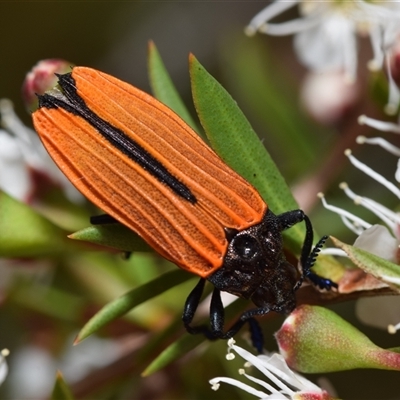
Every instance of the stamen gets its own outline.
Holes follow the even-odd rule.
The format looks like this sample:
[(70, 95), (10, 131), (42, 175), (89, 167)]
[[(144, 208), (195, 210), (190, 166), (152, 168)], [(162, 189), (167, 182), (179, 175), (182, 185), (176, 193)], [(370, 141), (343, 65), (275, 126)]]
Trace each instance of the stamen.
[(390, 153), (396, 156), (396, 157), (400, 157), (400, 148), (399, 148), (395, 146), (391, 143), (384, 139), (380, 137), (367, 138), (364, 136), (358, 136), (355, 141), (359, 144), (365, 144), (365, 143), (379, 146)]
[(400, 157), (397, 163), (397, 168), (395, 174), (395, 180), (398, 182), (400, 182)]
[(5, 348), (3, 349), (2, 349), (0, 353), (3, 358), (4, 356), (4, 358), (8, 356), (9, 356), (10, 352), (9, 349)]
[(245, 34), (249, 36), (253, 36), (262, 25), (276, 16), (290, 8), (296, 5), (300, 1), (298, 0), (287, 2), (275, 2), (266, 7), (253, 18), (245, 29)]
[(337, 256), (346, 257), (348, 257), (347, 253), (342, 250), (343, 249), (333, 248), (323, 248), (325, 249), (321, 249), (320, 254)]
[(220, 382), (226, 383), (237, 387), (261, 399), (262, 398), (267, 398), (268, 394), (257, 390), (248, 385), (245, 384), (235, 379), (224, 377), (218, 377), (210, 380), (209, 382), (212, 386), (212, 388), (216, 387), (218, 390)]
[(367, 66), (370, 71), (378, 71), (382, 68), (384, 60), (384, 53), (382, 49), (381, 40), (382, 42), (381, 34), (381, 30), (377, 24), (374, 24), (370, 27), (369, 34), (373, 55), (373, 59), (368, 61)]
[(289, 35), (310, 29), (320, 24), (320, 20), (314, 16), (312, 17), (298, 18), (286, 22), (278, 23), (272, 23), (274, 24), (266, 23), (262, 24), (259, 28), (259, 32), (266, 33), (270, 35), (279, 36)]
[(279, 388), (287, 393), (295, 393), (282, 381), (288, 381), (288, 376), (283, 372), (269, 363), (261, 362), (257, 357), (245, 350), (237, 346), (234, 346), (234, 350), (243, 358), (249, 361), (272, 382)]
[(345, 154), (353, 165), (378, 182), (384, 186), (400, 199), (400, 191), (395, 185), (363, 163), (358, 160), (351, 154), (351, 149), (346, 149)]
[(371, 118), (364, 115), (360, 115), (358, 119), (358, 123), (361, 125), (367, 125), (381, 131), (388, 132), (400, 133), (400, 125), (393, 123), (389, 122), (385, 122), (374, 119)]
[(386, 58), (387, 70), (387, 74), (389, 86), (389, 97), (387, 105), (384, 108), (385, 112), (389, 115), (395, 115), (398, 109), (400, 101), (400, 91), (395, 82), (392, 76), (390, 65), (390, 55), (388, 54)]
[(363, 232), (364, 232), (365, 228), (364, 228), (357, 223), (356, 221), (354, 222), (351, 221), (347, 218), (343, 216), (340, 216), (341, 219), (344, 225), (350, 230), (358, 236), (359, 235)]
[(342, 217), (352, 221), (365, 229), (368, 229), (372, 225), (353, 214), (341, 208), (328, 204), (323, 194), (324, 193), (319, 193), (318, 196), (321, 200), (324, 207), (329, 210), (333, 212), (334, 212)]
[[(248, 379), (253, 382), (258, 384), (273, 394), (281, 393), (278, 390), (271, 385), (264, 381), (256, 378), (250, 375), (246, 374), (244, 370), (243, 371), (243, 375)], [(293, 395), (294, 393), (295, 392), (291, 391), (290, 395)]]
[(355, 194), (347, 185), (342, 184), (340, 186), (348, 197), (354, 200), (355, 203), (362, 206), (370, 211), (380, 218), (393, 232), (397, 225), (400, 225), (400, 216), (396, 213), (379, 203), (372, 199)]
[(235, 359), (235, 355), (232, 351), (233, 347), (236, 342), (233, 338), (230, 338), (227, 343), (228, 345), (228, 351), (226, 355), (226, 359), (229, 361)]
[(395, 325), (390, 324), (389, 326), (388, 324), (388, 332), (391, 334), (395, 334), (400, 328), (400, 323), (399, 323)]

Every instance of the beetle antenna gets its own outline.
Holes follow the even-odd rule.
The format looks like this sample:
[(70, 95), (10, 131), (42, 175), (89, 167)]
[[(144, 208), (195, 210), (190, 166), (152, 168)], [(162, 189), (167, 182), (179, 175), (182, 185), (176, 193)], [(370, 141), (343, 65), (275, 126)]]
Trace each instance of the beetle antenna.
[(307, 271), (309, 271), (314, 265), (318, 256), (328, 237), (327, 235), (324, 235), (318, 242), (314, 247), (313, 249), (309, 255), (304, 266), (303, 267), (304, 272), (307, 276)]
[(318, 242), (310, 253), (305, 263), (306, 264), (302, 264), (303, 274), (299, 281), (296, 285), (295, 289), (298, 289), (305, 278), (309, 279), (313, 284), (321, 289), (331, 290), (333, 288), (338, 288), (337, 284), (329, 279), (324, 278), (312, 272), (311, 269), (314, 265), (321, 249), (324, 245), (329, 236), (324, 235)]

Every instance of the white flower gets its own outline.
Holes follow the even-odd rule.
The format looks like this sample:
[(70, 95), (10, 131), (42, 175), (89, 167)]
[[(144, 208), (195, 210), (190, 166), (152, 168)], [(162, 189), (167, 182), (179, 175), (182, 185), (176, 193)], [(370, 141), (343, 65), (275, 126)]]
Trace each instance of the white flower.
[(271, 356), (261, 355), (256, 356), (236, 345), (234, 339), (228, 339), (228, 349), (227, 360), (231, 360), (235, 358), (234, 351), (246, 361), (245, 367), (253, 366), (263, 373), (270, 383), (247, 374), (244, 369), (239, 369), (239, 374), (243, 375), (250, 381), (260, 386), (262, 390), (256, 389), (249, 385), (235, 379), (226, 377), (220, 377), (214, 378), (209, 381), (213, 390), (218, 390), (221, 382), (230, 384), (239, 388), (261, 399), (295, 399), (308, 398), (307, 395), (313, 394), (313, 399), (330, 399), (329, 394), (303, 377), (290, 370), (281, 354), (275, 353)]
[[(358, 236), (353, 246), (366, 250), (398, 265), (399, 262), (400, 230), (400, 214), (379, 203), (371, 198), (358, 195), (351, 190), (345, 182), (339, 186), (344, 190), (345, 194), (357, 204), (371, 211), (381, 220), (382, 224), (374, 225), (343, 209), (328, 204), (324, 197), (320, 194), (324, 207), (340, 215), (346, 226)], [(364, 323), (381, 328), (388, 325), (388, 321), (394, 318), (394, 314), (400, 310), (400, 304), (399, 300), (391, 296), (372, 303), (371, 299), (360, 299), (357, 303), (357, 315)], [(400, 191), (397, 184), (393, 183), (353, 156), (348, 149), (345, 154), (354, 166), (369, 176), (400, 200)], [(359, 135), (356, 142), (363, 144), (378, 145), (391, 154), (398, 158), (397, 168), (394, 174), (395, 181), (400, 182), (400, 149), (381, 137), (367, 138)], [(400, 133), (400, 126), (396, 124), (372, 119), (362, 115), (358, 122), (386, 132)], [(342, 250), (334, 249), (324, 249), (327, 254), (346, 255)], [(389, 331), (393, 333), (400, 328), (400, 323), (395, 326), (389, 324)], [(380, 310), (375, 312), (372, 310)]]
[[(311, 69), (318, 72), (335, 71), (343, 71), (349, 82), (354, 82), (357, 71), (357, 36), (369, 36), (374, 57), (368, 62), (369, 68), (374, 70), (381, 69), (384, 63), (392, 56), (391, 51), (399, 37), (400, 31), (400, 2), (384, 0), (378, 2), (362, 0), (350, 0), (346, 1), (338, 0), (323, 1), (301, 0), (288, 1), (284, 0), (277, 0), (265, 8), (251, 20), (246, 29), (246, 33), (251, 35), (258, 31), (272, 35), (281, 35), (296, 34), (294, 43), (296, 52), (301, 62)], [(387, 111), (394, 112), (400, 99), (400, 93), (392, 79), (388, 67), (389, 85), (390, 91)], [(272, 19), (295, 5), (299, 5), (300, 18), (295, 19), (280, 23), (269, 23)]]
[(34, 190), (34, 180), (32, 179), (33, 171), (36, 171), (50, 178), (51, 180), (60, 184), (70, 199), (74, 201), (79, 201), (82, 197), (64, 176), (51, 159), (42, 145), (38, 136), (35, 131), (25, 126), (18, 118), (13, 109), (12, 102), (3, 98), (0, 102), (0, 116), (2, 127), (5, 129), (0, 129), (0, 189), (23, 202), (27, 202)]
[[(340, 186), (348, 197), (353, 200), (355, 204), (362, 206), (376, 215), (385, 225), (373, 225), (359, 217), (343, 209), (329, 204), (321, 193), (319, 195), (325, 208), (337, 213), (341, 218), (344, 224), (358, 236), (354, 244), (356, 247), (364, 249), (392, 262), (397, 263), (400, 240), (400, 215), (387, 207), (368, 197), (362, 196), (355, 193), (351, 190), (347, 184), (343, 182)], [(346, 150), (345, 154), (354, 166), (359, 169), (382, 185), (400, 200), (400, 191), (397, 186), (375, 171), (357, 159), (352, 155), (350, 150)], [(389, 143), (380, 138), (367, 139), (359, 136), (358, 141), (360, 143)], [(340, 255), (344, 255), (344, 252), (326, 249), (321, 252)]]

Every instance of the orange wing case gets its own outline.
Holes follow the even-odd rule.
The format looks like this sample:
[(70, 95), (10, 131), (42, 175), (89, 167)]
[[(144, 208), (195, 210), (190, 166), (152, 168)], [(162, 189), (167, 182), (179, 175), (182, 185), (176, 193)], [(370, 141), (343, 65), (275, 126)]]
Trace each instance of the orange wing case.
[(221, 160), (181, 118), (156, 99), (132, 86), (104, 73), (85, 67), (74, 67), (71, 74), (78, 101), (84, 102), (85, 106), (98, 117), (123, 133), (124, 137), (135, 142), (173, 177), (189, 190), (192, 197), (188, 200), (138, 162), (129, 154), (124, 153), (109, 141), (82, 115), (61, 107), (40, 107), (33, 115), (34, 125), (44, 145), (58, 166), (77, 188), (92, 202), (105, 212), (144, 238), (156, 251), (182, 268), (205, 278), (222, 266), (228, 244), (224, 228), (243, 229), (260, 222), (268, 207), (255, 189)]

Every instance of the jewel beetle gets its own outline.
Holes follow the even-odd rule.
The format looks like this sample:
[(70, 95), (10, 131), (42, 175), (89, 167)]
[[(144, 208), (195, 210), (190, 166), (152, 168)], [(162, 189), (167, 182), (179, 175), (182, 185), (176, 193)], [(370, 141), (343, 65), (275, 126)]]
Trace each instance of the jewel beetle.
[[(313, 232), (310, 220), (300, 209), (274, 215), (255, 188), (224, 163), (183, 120), (167, 107), (148, 94), (108, 74), (86, 67), (74, 67), (70, 73), (58, 75), (58, 88), (39, 96), (39, 108), (32, 114), (34, 126), (51, 157), (78, 190), (109, 216), (106, 220), (119, 222), (137, 233), (161, 255), (181, 268), (199, 276), (200, 280), (186, 301), (182, 319), (188, 333), (202, 333), (210, 339), (231, 338), (248, 321), (255, 345), (261, 352), (262, 342), (258, 325), (254, 317), (273, 311), (288, 314), (295, 308), (295, 293), (305, 277), (326, 290), (337, 285), (314, 274), (310, 271), (325, 237), (312, 250)], [(306, 227), (306, 233), (300, 261), (300, 271), (286, 260), (283, 252), (282, 231), (304, 220)], [(224, 311), (220, 294), (221, 290), (252, 301), (256, 307), (243, 313), (228, 331), (224, 329)], [(206, 279), (214, 285), (210, 308), (210, 326), (192, 326), (192, 321), (201, 298)]]

